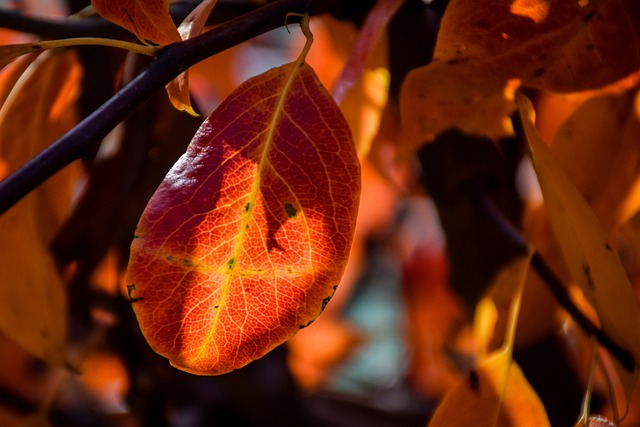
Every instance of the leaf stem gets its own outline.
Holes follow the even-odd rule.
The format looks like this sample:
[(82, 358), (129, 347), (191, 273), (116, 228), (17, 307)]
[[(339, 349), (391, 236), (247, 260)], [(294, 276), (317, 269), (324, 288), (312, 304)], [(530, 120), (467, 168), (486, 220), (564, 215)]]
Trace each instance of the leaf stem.
[(62, 39), (42, 41), (33, 43), (33, 51), (38, 51), (44, 49), (48, 49), (64, 47), (81, 46), (93, 45), (113, 47), (128, 50), (135, 53), (150, 56), (154, 56), (160, 51), (161, 47), (143, 45), (114, 39), (89, 37), (80, 37), (76, 38)]

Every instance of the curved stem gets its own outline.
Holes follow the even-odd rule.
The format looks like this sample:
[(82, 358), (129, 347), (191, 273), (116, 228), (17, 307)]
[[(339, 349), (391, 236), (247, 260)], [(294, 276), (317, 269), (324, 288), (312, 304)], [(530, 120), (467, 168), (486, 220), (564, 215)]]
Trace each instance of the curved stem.
[(128, 50), (135, 53), (150, 56), (155, 56), (160, 49), (159, 47), (143, 45), (138, 43), (133, 43), (115, 39), (87, 37), (78, 38), (60, 39), (36, 42), (32, 44), (34, 51), (63, 47), (86, 46), (102, 46), (113, 47)]

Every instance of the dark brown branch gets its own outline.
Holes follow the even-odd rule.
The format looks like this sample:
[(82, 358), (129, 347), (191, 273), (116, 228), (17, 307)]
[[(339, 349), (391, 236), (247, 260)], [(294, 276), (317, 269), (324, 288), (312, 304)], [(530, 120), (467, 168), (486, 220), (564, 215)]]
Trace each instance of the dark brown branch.
[[(56, 39), (82, 37), (99, 37), (126, 40), (130, 40), (135, 38), (130, 32), (98, 16), (86, 18), (51, 18), (30, 16), (19, 11), (0, 8), (0, 28), (8, 29), (25, 33), (33, 34), (40, 37)], [(210, 25), (228, 21), (257, 8), (255, 2), (235, 1), (218, 1), (215, 11), (209, 20)], [(176, 23), (180, 23), (196, 6), (197, 2), (174, 3), (171, 7), (171, 15)]]
[[(87, 153), (118, 124), (170, 81), (189, 67), (213, 55), (273, 29), (283, 26), (288, 12), (318, 14), (335, 2), (329, 1), (310, 2), (306, 0), (279, 0), (237, 18), (195, 38), (168, 46), (160, 54), (149, 66), (93, 113), (80, 122), (76, 127), (53, 143), (0, 183), (0, 214), (5, 212), (30, 192), (58, 171), (72, 162), (83, 157)], [(296, 18), (291, 16), (288, 23), (295, 22)]]
[[(606, 332), (599, 328), (577, 307), (567, 291), (567, 289), (537, 250), (533, 255), (531, 261), (531, 266), (545, 282), (559, 303), (586, 334), (595, 337), (601, 345), (607, 349), (609, 353), (618, 359), (624, 368), (631, 372), (635, 369), (635, 363), (632, 353), (618, 345)], [(470, 190), (470, 196), (479, 210), (487, 216), (492, 218), (500, 228), (504, 235), (509, 237), (514, 243), (522, 249), (522, 254), (526, 253), (528, 244), (518, 231), (493, 204), (483, 188), (479, 185), (471, 185)]]

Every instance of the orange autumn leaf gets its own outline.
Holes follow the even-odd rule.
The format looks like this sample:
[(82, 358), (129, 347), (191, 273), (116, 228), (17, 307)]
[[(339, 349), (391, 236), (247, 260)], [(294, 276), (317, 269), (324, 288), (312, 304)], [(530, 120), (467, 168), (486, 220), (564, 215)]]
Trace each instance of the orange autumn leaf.
[[(480, 9), (474, 0), (454, 0), (449, 3), (442, 20), (432, 63), (411, 72), (404, 83), (401, 98), (401, 110), (409, 144), (415, 147), (429, 141), (437, 134), (451, 127), (458, 127), (469, 133), (484, 135), (495, 139), (512, 135), (509, 118), (515, 107), (513, 96), (514, 91), (519, 85), (563, 92), (595, 89), (622, 78), (636, 70), (640, 65), (640, 58), (634, 44), (624, 41), (640, 37), (640, 9), (633, 0), (570, 2), (562, 0), (506, 0), (494, 1)], [(610, 46), (615, 46), (614, 53), (608, 52)]]
[[(550, 426), (543, 404), (527, 381), (518, 365), (511, 358), (510, 352), (502, 350), (495, 353), (476, 367), (457, 387), (447, 394), (436, 410), (430, 422), (429, 427), (537, 427)], [(504, 383), (504, 392), (501, 391)]]
[(523, 290), (530, 262), (531, 252), (528, 256), (515, 260), (506, 266), (497, 274), (493, 284), (493, 299), (500, 305), (509, 305), (507, 314), (503, 346), (484, 359), (452, 390), (447, 394), (436, 410), (428, 427), (464, 427), (468, 426), (489, 427), (542, 427), (550, 425), (544, 406), (537, 395), (512, 357), (516, 330)]
[(169, 13), (169, 0), (92, 0), (92, 4), (95, 10), (104, 18), (130, 31), (137, 36), (140, 41), (144, 43), (151, 42), (160, 45), (166, 45), (181, 41), (180, 35)]
[(563, 123), (553, 141), (551, 147), (559, 162), (588, 202), (607, 232), (612, 230), (628, 221), (640, 208), (640, 147), (637, 142), (640, 135), (640, 117), (635, 110), (634, 103), (640, 96), (638, 86), (619, 94), (608, 94), (592, 97), (585, 102)]
[[(198, 35), (203, 31), (206, 21), (218, 0), (204, 0), (188, 15), (178, 28), (182, 40), (186, 40)], [(190, 98), (189, 87), (189, 71), (186, 70), (168, 84), (166, 88), (170, 100), (173, 106), (180, 111), (185, 111), (194, 116), (198, 115), (193, 109)]]
[(127, 279), (131, 298), (141, 328), (151, 347), (178, 368), (192, 373), (210, 375), (221, 374), (244, 366), (290, 338), (319, 315), (331, 297), (344, 271), (354, 231), (360, 187), (359, 164), (348, 126), (333, 99), (320, 83), (311, 67), (300, 59), (253, 78), (239, 86), (208, 118), (197, 133), (187, 151), (167, 175), (148, 205), (140, 221), (132, 247)]
[[(56, 231), (69, 212), (72, 193), (79, 174), (78, 164), (61, 171), (27, 196), (0, 218), (0, 251), (3, 259), (0, 271), (0, 283), (8, 286), (0, 286), (0, 330), (35, 356), (57, 365), (64, 364), (67, 330), (65, 289), (49, 251), (49, 245)], [(77, 118), (75, 103), (78, 97), (82, 70), (73, 51), (46, 52), (27, 71), (0, 109), (0, 179), (11, 173), (75, 125)]]

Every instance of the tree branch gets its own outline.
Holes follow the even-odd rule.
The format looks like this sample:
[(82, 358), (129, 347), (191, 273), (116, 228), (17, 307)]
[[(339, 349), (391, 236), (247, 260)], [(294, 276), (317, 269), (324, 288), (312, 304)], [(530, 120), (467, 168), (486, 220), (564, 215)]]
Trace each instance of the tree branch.
[[(63, 38), (94, 37), (109, 38), (123, 40), (130, 40), (134, 38), (133, 34), (123, 28), (108, 21), (99, 16), (82, 18), (50, 18), (30, 16), (19, 11), (0, 8), (0, 28), (4, 28), (25, 33), (33, 34), (43, 38), (59, 39)], [(217, 24), (228, 21), (236, 17), (256, 9), (256, 2), (244, 1), (219, 0), (216, 6), (215, 11), (208, 20), (208, 24)], [(177, 25), (197, 6), (198, 2), (185, 2), (171, 5), (170, 13)]]
[[(189, 67), (213, 55), (266, 32), (284, 25), (287, 14), (291, 12), (316, 14), (326, 11), (329, 6), (340, 1), (278, 0), (239, 17), (197, 37), (167, 46), (151, 64), (105, 103), (66, 134), (53, 143), (0, 183), (0, 214), (5, 212), (30, 192), (68, 164), (83, 157), (87, 153), (119, 123), (140, 106), (155, 93)], [(291, 16), (289, 25), (297, 19)]]
[[(633, 356), (630, 352), (620, 346), (604, 331), (596, 326), (575, 304), (561, 281), (546, 262), (539, 252), (535, 251), (531, 260), (531, 265), (547, 285), (561, 306), (569, 313), (572, 318), (587, 335), (592, 336), (615, 357), (619, 360), (623, 367), (631, 372), (636, 368)], [(471, 184), (469, 194), (475, 205), (481, 212), (494, 220), (504, 234), (526, 253), (528, 244), (518, 231), (493, 204), (482, 186)]]

